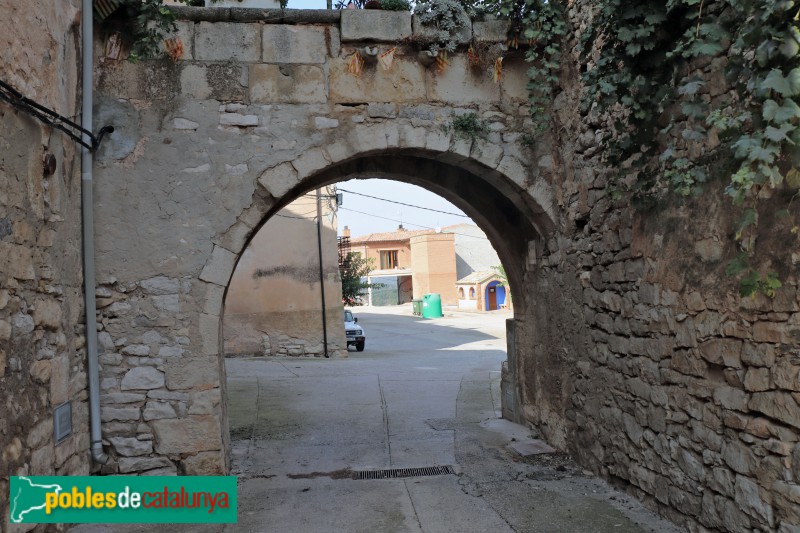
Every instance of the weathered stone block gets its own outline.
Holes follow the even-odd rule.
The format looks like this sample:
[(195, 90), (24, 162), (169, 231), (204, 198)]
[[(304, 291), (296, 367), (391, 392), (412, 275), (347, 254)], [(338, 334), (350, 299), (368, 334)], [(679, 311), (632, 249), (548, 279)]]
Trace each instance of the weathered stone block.
[(256, 115), (245, 115), (237, 113), (221, 113), (219, 122), (220, 126), (252, 127), (258, 126), (259, 120)]
[(0, 271), (11, 277), (22, 280), (31, 280), (35, 279), (35, 273), (31, 248), (7, 242), (0, 242)]
[(800, 356), (792, 356), (787, 354), (779, 359), (771, 370), (771, 375), (776, 387), (791, 391), (800, 392)]
[(220, 402), (220, 396), (221, 392), (219, 388), (215, 388), (192, 393), (188, 411), (189, 414), (214, 414), (215, 411)]
[(220, 318), (213, 315), (201, 314), (199, 320), (199, 324), (200, 340), (202, 348), (203, 355), (216, 355), (220, 353)]
[(701, 343), (699, 346), (700, 353), (704, 359), (710, 362), (721, 365), (734, 368), (741, 368), (741, 353), (743, 344), (741, 340), (733, 339), (714, 339)]
[(773, 365), (775, 361), (775, 348), (773, 345), (765, 344), (759, 344), (755, 345), (750, 343), (745, 343), (741, 355), (742, 362), (751, 366), (764, 366), (769, 367)]
[(323, 103), (327, 101), (327, 95), (324, 70), (320, 67), (312, 65), (268, 65), (260, 64), (251, 66), (249, 78), (250, 88), (250, 98), (252, 102), (263, 103)]
[(169, 418), (174, 418), (177, 416), (173, 407), (168, 402), (152, 401), (148, 401), (143, 412), (143, 417), (145, 421)]
[(297, 172), (291, 163), (284, 163), (272, 168), (266, 170), (261, 176), (258, 181), (274, 198), (280, 198), (288, 192), (293, 187), (299, 183), (299, 178)]
[(100, 398), (101, 404), (118, 404), (135, 403), (145, 401), (146, 395), (142, 393), (120, 393), (103, 393)]
[(187, 63), (181, 64), (181, 71), (179, 79), (182, 93), (186, 96), (201, 100), (211, 98), (223, 101), (239, 101), (245, 99), (247, 91), (249, 72), (247, 65), (224, 63)]
[(774, 527), (774, 519), (772, 507), (761, 499), (759, 487), (752, 479), (737, 474), (735, 488), (735, 500), (747, 514), (754, 518), (758, 519), (763, 523), (769, 524), (770, 528)]
[(62, 318), (61, 304), (57, 300), (51, 299), (36, 299), (33, 315), (34, 321), (37, 326), (41, 326), (50, 329), (56, 329), (60, 327)]
[(483, 72), (476, 73), (470, 66), (466, 57), (462, 55), (450, 55), (449, 64), (444, 72), (436, 73), (431, 70), (426, 70), (426, 95), (429, 100), (445, 102), (460, 105), (469, 105), (477, 103), (483, 103), (500, 102), (500, 86), (492, 81), (492, 79)]
[(426, 97), (426, 85), (424, 71), (424, 67), (416, 61), (400, 57), (395, 58), (392, 69), (388, 71), (383, 71), (377, 66), (366, 66), (359, 77), (350, 74), (347, 70), (348, 57), (330, 59), (329, 66), (330, 100), (334, 103), (384, 102), (389, 101), (399, 103), (424, 101)]
[(770, 389), (770, 372), (768, 368), (749, 368), (745, 376), (744, 384), (746, 391), (756, 392), (765, 391)]
[(126, 373), (122, 380), (121, 387), (122, 390), (145, 390), (162, 388), (165, 383), (165, 378), (163, 373), (153, 367), (147, 366), (143, 366), (132, 369)]
[(320, 148), (314, 148), (304, 152), (292, 162), (292, 166), (297, 170), (297, 175), (299, 179), (305, 178), (323, 169), (330, 164), (326, 157), (326, 153)]
[(222, 286), (226, 286), (230, 278), (237, 257), (231, 251), (215, 245), (209, 258), (200, 274), (200, 279), (204, 281)]
[(148, 345), (140, 344), (136, 344), (134, 345), (130, 345), (125, 347), (121, 350), (123, 354), (127, 355), (138, 356), (148, 356), (150, 353), (150, 348)]
[(167, 389), (174, 390), (194, 389), (198, 390), (215, 388), (219, 386), (220, 371), (218, 358), (214, 356), (207, 357), (177, 358), (168, 359), (165, 365)]
[(220, 60), (229, 61), (258, 62), (261, 57), (261, 26), (257, 24), (231, 23), (219, 22), (215, 23), (201, 22), (197, 28), (195, 38), (195, 58), (199, 60), (209, 60), (213, 61)]
[(176, 294), (180, 292), (180, 280), (175, 278), (171, 278), (164, 276), (157, 276), (152, 278), (147, 279), (140, 281), (140, 286), (145, 293), (151, 295), (159, 295)]
[(749, 409), (763, 413), (770, 417), (784, 422), (796, 428), (800, 428), (800, 407), (792, 394), (784, 392), (759, 392), (753, 394), (749, 402)]
[(110, 437), (109, 440), (119, 455), (130, 457), (145, 455), (152, 453), (153, 450), (152, 441), (143, 441), (130, 437)]
[(785, 324), (773, 322), (756, 322), (753, 327), (753, 339), (757, 342), (765, 342), (774, 343), (789, 342), (787, 330)]
[(359, 41), (396, 42), (412, 35), (411, 13), (375, 10), (341, 10), (341, 35), (342, 41)]
[(162, 454), (178, 454), (218, 450), (222, 449), (221, 429), (217, 416), (189, 416), (184, 418), (157, 420), (152, 422), (155, 438), (155, 451)]
[(746, 412), (748, 408), (748, 395), (744, 391), (731, 387), (723, 385), (715, 389), (713, 395), (715, 402), (722, 406), (724, 408), (744, 412)]
[(691, 376), (705, 377), (708, 365), (693, 352), (689, 350), (676, 350), (672, 355), (672, 363), (670, 366), (672, 369), (684, 374)]
[(325, 62), (328, 56), (335, 57), (339, 56), (340, 42), (339, 32), (337, 28), (329, 26), (272, 25), (265, 25), (262, 32), (263, 53), (262, 58), (265, 63), (315, 63), (320, 64)]
[(116, 420), (125, 421), (138, 420), (140, 417), (140, 411), (138, 407), (130, 407), (120, 408), (101, 406), (101, 420), (104, 422), (108, 422)]
[(225, 471), (224, 459), (221, 452), (201, 452), (194, 455), (187, 457), (180, 462), (181, 470), (184, 475), (203, 475), (207, 476), (214, 475), (224, 475)]
[(149, 470), (173, 466), (173, 463), (165, 457), (121, 457), (118, 462), (120, 473), (143, 472)]

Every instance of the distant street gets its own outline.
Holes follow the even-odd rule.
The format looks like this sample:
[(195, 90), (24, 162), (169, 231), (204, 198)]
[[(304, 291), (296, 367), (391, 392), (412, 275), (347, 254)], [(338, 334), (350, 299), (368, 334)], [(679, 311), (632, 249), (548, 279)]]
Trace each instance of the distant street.
[[(410, 305), (396, 307), (353, 309), (368, 336), (364, 353), (350, 351), (347, 359), (252, 358), (227, 360), (229, 408), (233, 473), (239, 477), (239, 521), (237, 525), (177, 526), (171, 531), (329, 532), (601, 532), (678, 531), (630, 498), (584, 472), (560, 453), (523, 458), (507, 446), (530, 438), (530, 430), (498, 419), (500, 408), (500, 366), (505, 357), (505, 320), (510, 314), (446, 313), (443, 319), (425, 320), (411, 316)], [(354, 471), (453, 465), (455, 474), (393, 479), (352, 479)], [(147, 531), (144, 526), (81, 526), (76, 531)]]

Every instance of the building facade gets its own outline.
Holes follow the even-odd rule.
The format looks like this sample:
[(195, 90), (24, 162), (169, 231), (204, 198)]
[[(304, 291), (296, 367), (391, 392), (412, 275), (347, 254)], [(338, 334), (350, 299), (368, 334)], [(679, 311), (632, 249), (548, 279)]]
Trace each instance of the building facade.
[[(367, 279), (374, 286), (369, 291), (368, 300), (371, 305), (397, 305), (421, 298), (426, 294), (435, 293), (441, 296), (443, 305), (459, 305), (461, 300), (456, 285), (457, 278), (472, 274), (477, 266), (487, 269), (500, 264), (497, 254), (485, 234), (476, 226), (469, 224), (460, 224), (446, 228), (442, 231), (420, 230), (407, 230), (401, 225), (396, 231), (385, 233), (373, 233), (350, 239), (351, 251), (369, 260), (374, 267)], [(350, 230), (345, 227), (343, 237), (350, 237)]]
[(458, 307), (462, 309), (482, 311), (493, 311), (503, 309), (511, 309), (511, 300), (509, 288), (496, 270), (485, 270), (473, 273), (458, 280), (456, 284), (458, 299)]
[[(245, 355), (342, 356), (347, 352), (342, 324), (343, 306), (337, 256), (335, 187), (320, 189), (321, 232), (317, 227), (317, 197), (314, 191), (305, 194), (272, 217), (254, 236), (236, 267), (226, 296), (223, 323), (224, 347), (227, 356)], [(321, 279), (324, 287), (326, 316), (327, 348), (323, 328)], [(319, 241), (321, 235), (322, 272), (320, 272)]]

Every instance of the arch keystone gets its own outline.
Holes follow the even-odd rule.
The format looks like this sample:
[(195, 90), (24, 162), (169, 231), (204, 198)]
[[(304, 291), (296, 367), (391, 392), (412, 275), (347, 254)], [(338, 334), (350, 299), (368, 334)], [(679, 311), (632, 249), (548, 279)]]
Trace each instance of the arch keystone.
[(426, 129), (422, 127), (416, 127), (410, 124), (405, 124), (401, 126), (400, 132), (400, 142), (403, 147), (410, 148), (421, 148), (425, 146), (426, 133)]
[(351, 144), (357, 148), (359, 152), (364, 153), (374, 151), (384, 150), (388, 148), (386, 132), (385, 128), (383, 124), (365, 126), (359, 125), (353, 130), (352, 137), (353, 141)]
[(263, 172), (257, 181), (275, 198), (279, 198), (283, 196), (293, 187), (299, 183), (298, 173), (292, 165), (293, 164), (287, 162), (276, 166)]

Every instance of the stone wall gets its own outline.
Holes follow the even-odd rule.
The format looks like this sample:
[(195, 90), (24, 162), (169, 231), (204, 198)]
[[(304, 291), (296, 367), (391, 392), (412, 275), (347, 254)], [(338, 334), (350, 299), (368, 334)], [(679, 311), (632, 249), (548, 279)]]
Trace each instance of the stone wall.
[[(537, 154), (518, 143), (527, 117), (523, 62), (509, 64), (504, 82), (495, 85), (486, 72), (471, 72), (465, 53), (452, 54), (448, 71), (442, 75), (420, 61), (415, 47), (398, 46), (393, 66), (387, 72), (375, 63), (366, 65), (360, 77), (347, 72), (348, 57), (367, 46), (387, 50), (412, 31), (408, 13), (280, 12), (253, 10), (187, 8), (180, 11), (179, 34), (184, 43), (185, 58), (126, 63), (98, 57), (95, 124), (116, 127), (99, 151), (95, 170), (98, 276), (103, 298), (98, 304), (101, 317), (103, 431), (106, 447), (114, 459), (103, 472), (216, 474), (227, 470), (227, 432), (221, 319), (224, 295), (235, 265), (248, 242), (263, 222), (299, 196), (319, 186), (358, 176), (385, 177), (417, 183), (445, 196), (474, 216), (493, 239), (505, 234), (501, 255), (513, 263), (510, 274), (519, 280), (539, 223), (546, 225), (553, 202), (547, 183), (528, 183), (522, 152)], [(474, 112), (491, 123), (492, 133), (487, 141), (457, 138), (447, 127), (455, 114)], [(492, 24), (476, 23), (475, 32), (479, 39), (501, 38), (486, 32)], [(316, 242), (294, 242), (311, 248)]]
[[(45, 126), (30, 116), (0, 101), (0, 466), (0, 501), (8, 501), (8, 475), (84, 475), (90, 472), (82, 287), (80, 146), (61, 132)], [(80, 2), (39, 0), (20, 2), (0, 0), (0, 78), (28, 97), (79, 122), (80, 106)], [(70, 401), (72, 410), (72, 435), (59, 443), (54, 442), (53, 408)], [(4, 504), (0, 512), (0, 530), (9, 527), (9, 506)], [(54, 173), (43, 171), (46, 156), (53, 156), (56, 164)], [(17, 527), (21, 530), (34, 529), (34, 524)]]
[[(625, 486), (644, 501), (690, 531), (799, 531), (800, 523), (800, 321), (796, 247), (772, 236), (780, 222), (763, 213), (771, 228), (764, 228), (757, 239), (769, 269), (780, 271), (784, 284), (774, 298), (740, 298), (736, 280), (724, 277), (724, 264), (737, 255), (732, 234), (738, 214), (720, 183), (709, 183), (702, 197), (681, 202), (675, 198), (655, 211), (639, 212), (609, 196), (605, 189), (613, 169), (604, 168), (596, 141), (611, 134), (612, 118), (594, 113), (579, 115), (580, 87), (576, 69), (563, 69), (562, 89), (553, 102), (557, 122), (569, 132), (553, 153), (558, 175), (561, 216), (558, 236), (551, 238), (537, 268), (527, 277), (535, 301), (548, 304), (532, 308), (525, 328), (516, 328), (517, 342), (532, 348), (519, 359), (524, 420), (536, 425), (553, 445), (571, 452), (594, 471)], [(702, 98), (713, 103), (732, 94), (723, 77), (724, 61), (699, 61), (688, 72), (706, 79)], [(591, 3), (577, 1), (569, 11), (577, 41)], [(769, 209), (791, 208), (790, 193), (778, 192)], [(718, 141), (713, 137), (701, 150), (713, 148)], [(678, 140), (678, 149), (689, 150)]]
[[(451, 54), (449, 68), (441, 74), (421, 63), (415, 48), (401, 44), (389, 72), (372, 63), (357, 77), (346, 68), (355, 50), (376, 47), (384, 52), (412, 33), (410, 15), (362, 11), (308, 13), (186, 9), (179, 27), (186, 51), (183, 60), (99, 64), (98, 120), (118, 127), (101, 152), (97, 172), (99, 263), (109, 302), (103, 311), (105, 434), (118, 471), (212, 473), (225, 470), (224, 371), (221, 367), (220, 317), (223, 295), (236, 261), (255, 228), (293, 199), (317, 186), (353, 177), (387, 177), (421, 185), (446, 197), (471, 216), (490, 238), (508, 274), (514, 295), (514, 321), (509, 324), (509, 360), (503, 372), (503, 413), (537, 427), (552, 445), (572, 453), (588, 468), (623, 485), (689, 531), (796, 531), (800, 523), (798, 420), (798, 291), (791, 251), (765, 233), (760, 240), (784, 265), (784, 286), (774, 299), (738, 298), (734, 281), (723, 277), (723, 265), (735, 252), (729, 233), (735, 214), (721, 191), (650, 213), (640, 213), (606, 194), (609, 172), (602, 164), (597, 142), (610, 132), (610, 117), (580, 114), (579, 57), (566, 58), (561, 89), (553, 102), (554, 130), (523, 144), (532, 127), (527, 104), (525, 62), (511, 54), (500, 85), (469, 67), (466, 54)], [(462, 138), (448, 128), (454, 114), (473, 112), (489, 124), (488, 139)], [(474, 23), (475, 38), (503, 40), (505, 34), (490, 22)], [(591, 5), (575, 1), (569, 12), (578, 32)], [(719, 63), (698, 66), (701, 75), (718, 80), (707, 89), (719, 90)], [(130, 454), (126, 442), (147, 442), (152, 434), (153, 448)]]

